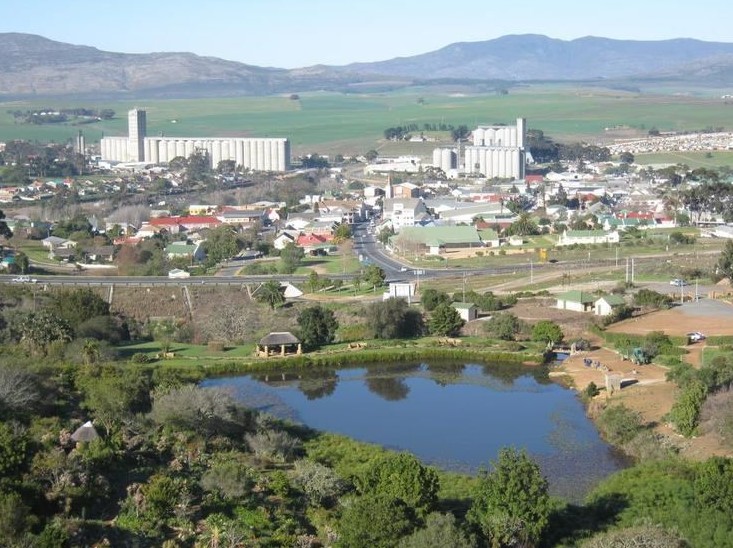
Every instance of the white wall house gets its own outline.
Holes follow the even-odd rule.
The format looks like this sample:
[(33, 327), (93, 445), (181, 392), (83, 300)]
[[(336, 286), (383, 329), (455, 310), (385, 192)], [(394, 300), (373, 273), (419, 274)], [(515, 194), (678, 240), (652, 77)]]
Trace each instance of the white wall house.
[(557, 245), (562, 246), (577, 244), (593, 244), (616, 243), (620, 242), (620, 236), (618, 231), (607, 232), (602, 230), (566, 230), (559, 238)]

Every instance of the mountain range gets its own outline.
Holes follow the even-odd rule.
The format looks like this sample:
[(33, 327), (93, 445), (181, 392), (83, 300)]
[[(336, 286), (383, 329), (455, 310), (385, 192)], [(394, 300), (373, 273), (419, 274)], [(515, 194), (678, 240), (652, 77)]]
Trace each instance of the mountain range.
[(709, 42), (691, 39), (677, 39), (658, 41), (635, 41), (590, 37), (567, 41), (536, 35), (510, 35), (487, 41), (455, 43), (425, 54), (370, 63), (355, 63), (344, 66), (319, 65), (297, 69), (266, 68), (183, 52), (132, 54), (101, 51), (95, 48), (58, 42), (36, 35), (0, 32), (0, 97), (87, 95), (123, 97), (158, 96), (162, 97), (189, 96), (258, 95), (316, 90), (365, 90), (448, 83), (504, 87), (516, 83), (539, 81), (600, 81), (619, 84), (632, 82), (667, 81), (693, 82), (698, 86), (730, 86), (733, 82), (733, 43)]

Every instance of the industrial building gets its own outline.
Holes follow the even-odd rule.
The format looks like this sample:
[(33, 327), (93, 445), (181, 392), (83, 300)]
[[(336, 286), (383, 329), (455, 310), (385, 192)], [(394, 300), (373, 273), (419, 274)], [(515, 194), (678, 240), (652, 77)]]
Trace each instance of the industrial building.
[[(526, 119), (518, 118), (515, 126), (494, 125), (486, 126), (482, 125), (477, 127), (473, 132), (473, 144), (465, 147), (463, 158), (462, 172), (470, 176), (477, 176), (489, 178), (506, 178), (519, 179), (524, 178), (526, 159)], [(436, 148), (433, 152), (433, 166), (441, 169), (447, 174), (459, 167), (458, 162), (460, 151), (454, 148)]]
[(155, 164), (169, 163), (175, 157), (189, 158), (196, 151), (206, 152), (210, 159), (212, 167), (216, 167), (222, 161), (230, 160), (247, 170), (285, 172), (290, 168), (290, 144), (287, 138), (229, 138), (203, 137), (199, 138), (185, 137), (148, 137), (146, 133), (146, 111), (139, 109), (134, 109), (128, 112), (128, 137), (106, 137), (101, 139), (100, 144), (101, 159), (106, 161), (129, 162), (141, 162)]

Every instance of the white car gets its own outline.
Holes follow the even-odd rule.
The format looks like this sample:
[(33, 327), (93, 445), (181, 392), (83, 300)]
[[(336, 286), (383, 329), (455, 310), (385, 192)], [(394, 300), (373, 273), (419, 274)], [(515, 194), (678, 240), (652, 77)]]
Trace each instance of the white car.
[(18, 283), (22, 283), (29, 282), (31, 281), (30, 276), (25, 275), (21, 275), (16, 277), (11, 281)]
[(707, 337), (703, 334), (699, 332), (692, 332), (687, 334), (687, 337), (690, 342), (698, 342), (703, 340)]
[(672, 279), (669, 283), (671, 284), (670, 285), (678, 287), (687, 286), (688, 284), (685, 280), (681, 279)]

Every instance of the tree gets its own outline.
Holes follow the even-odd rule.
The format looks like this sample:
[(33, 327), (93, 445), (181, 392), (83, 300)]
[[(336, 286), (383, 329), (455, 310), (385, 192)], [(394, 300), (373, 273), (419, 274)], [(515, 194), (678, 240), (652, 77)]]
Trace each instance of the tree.
[(630, 152), (626, 151), (619, 153), (619, 161), (626, 164), (630, 164), (634, 162), (635, 160), (634, 154)]
[(508, 313), (494, 314), (483, 326), (488, 335), (495, 338), (509, 341), (514, 340), (517, 334), (521, 333), (525, 325), (522, 321), (512, 314)]
[(292, 242), (289, 242), (280, 252), (280, 271), (285, 274), (292, 274), (300, 265), (305, 255), (303, 248), (299, 247)]
[(333, 238), (334, 243), (340, 243), (350, 238), (352, 234), (350, 226), (346, 223), (340, 223), (334, 232), (334, 240)]
[(481, 473), (478, 489), (468, 515), (469, 521), (475, 524), (493, 546), (532, 545), (537, 543), (548, 522), (551, 506), (548, 490), (548, 482), (543, 476), (538, 466), (525, 452), (505, 447), (500, 452), (491, 472)]
[(441, 304), (451, 302), (451, 298), (447, 293), (431, 288), (422, 290), (421, 295), (421, 303), (424, 309), (429, 312), (433, 311), (437, 307)]
[(297, 322), (300, 327), (299, 335), (305, 347), (311, 349), (327, 344), (333, 341), (338, 327), (338, 323), (332, 310), (316, 305), (302, 310), (298, 315)]
[(534, 325), (532, 329), (532, 333), (531, 337), (533, 341), (542, 342), (549, 346), (562, 341), (564, 335), (559, 325), (549, 320), (541, 320)]
[(30, 312), (21, 317), (19, 324), (20, 339), (20, 343), (25, 346), (32, 352), (37, 352), (44, 354), (51, 343), (56, 341), (67, 342), (72, 339), (73, 330), (68, 322), (50, 310), (42, 310), (37, 312)]
[(32, 409), (40, 399), (40, 396), (34, 379), (31, 374), (22, 369), (2, 365), (0, 368), (0, 416), (5, 418), (6, 414), (15, 413), (23, 413)]
[(406, 338), (418, 336), (422, 331), (423, 326), (422, 315), (416, 310), (410, 308), (406, 300), (402, 298), (396, 298), (374, 303), (367, 308), (366, 315), (366, 320), (375, 337), (383, 339)]
[(402, 539), (398, 546), (402, 548), (472, 548), (476, 545), (468, 540), (457, 524), (455, 518), (451, 513), (443, 514), (435, 512), (428, 515), (426, 519), (424, 528), (416, 530), (413, 534)]
[(345, 548), (393, 548), (400, 539), (412, 532), (415, 520), (406, 504), (400, 500), (381, 494), (369, 494), (358, 498), (349, 506), (345, 509), (339, 522), (338, 529), (340, 536), (338, 546)]
[(365, 270), (362, 277), (365, 283), (372, 285), (373, 289), (375, 289), (383, 284), (386, 277), (385, 271), (376, 265), (368, 265)]
[(16, 266), (22, 274), (28, 274), (30, 266), (30, 262), (28, 257), (25, 253), (19, 252), (15, 255), (15, 264)]
[(62, 290), (54, 296), (49, 310), (58, 317), (66, 322), (75, 330), (83, 323), (95, 317), (108, 316), (110, 312), (108, 303), (97, 294), (90, 289), (82, 288), (84, 289), (76, 289)]
[(378, 152), (373, 149), (371, 149), (365, 153), (364, 156), (367, 161), (370, 162), (374, 161), (378, 156)]
[(294, 462), (294, 483), (302, 489), (311, 505), (318, 506), (328, 505), (335, 501), (340, 495), (346, 491), (346, 484), (332, 469), (322, 464), (304, 459)]
[(439, 483), (438, 476), (434, 469), (423, 465), (414, 455), (407, 453), (398, 453), (387, 455), (373, 462), (361, 476), (356, 479), (357, 487), (361, 493), (381, 495), (397, 499), (403, 502), (418, 515), (425, 515), (434, 509), (438, 499)]
[(4, 213), (0, 209), (0, 237), (3, 237), (7, 239), (12, 238), (13, 234), (9, 227), (8, 227), (6, 222), (4, 221), (5, 217)]
[(224, 225), (209, 231), (206, 241), (202, 244), (207, 256), (207, 262), (212, 265), (216, 264), (233, 257), (242, 249), (242, 242), (238, 239), (234, 230), (230, 226)]
[(275, 280), (271, 280), (261, 285), (255, 292), (255, 297), (258, 301), (266, 304), (273, 310), (277, 307), (282, 305), (285, 301), (284, 294), (279, 282)]
[(723, 277), (733, 280), (733, 240), (728, 239), (719, 257), (716, 268), (717, 273)]
[(698, 466), (694, 484), (696, 499), (702, 504), (708, 507), (717, 509), (730, 515), (733, 511), (733, 460), (720, 457), (712, 457)]
[(507, 233), (510, 235), (524, 236), (535, 235), (539, 233), (538, 225), (529, 213), (525, 212), (520, 214), (518, 219), (507, 228)]
[(429, 319), (428, 324), (430, 333), (435, 335), (450, 336), (456, 336), (465, 323), (456, 309), (450, 304), (446, 303), (442, 303), (435, 308)]

